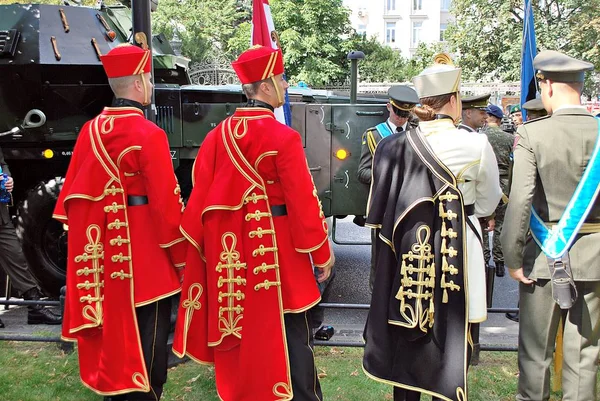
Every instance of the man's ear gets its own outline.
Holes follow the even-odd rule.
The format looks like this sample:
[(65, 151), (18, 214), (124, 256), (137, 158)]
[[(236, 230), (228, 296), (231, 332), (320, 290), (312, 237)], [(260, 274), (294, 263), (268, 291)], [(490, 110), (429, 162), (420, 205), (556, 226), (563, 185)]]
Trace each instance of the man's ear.
[(553, 88), (552, 86), (554, 82), (552, 80), (548, 79), (546, 80), (547, 92), (548, 96), (551, 97), (553, 93)]
[(262, 92), (266, 95), (269, 95), (272, 88), (271, 87), (267, 81), (264, 81), (263, 83), (262, 81), (259, 87)]
[(140, 79), (137, 79), (137, 77), (134, 81), (134, 88), (137, 90), (135, 91), (143, 92), (143, 84)]

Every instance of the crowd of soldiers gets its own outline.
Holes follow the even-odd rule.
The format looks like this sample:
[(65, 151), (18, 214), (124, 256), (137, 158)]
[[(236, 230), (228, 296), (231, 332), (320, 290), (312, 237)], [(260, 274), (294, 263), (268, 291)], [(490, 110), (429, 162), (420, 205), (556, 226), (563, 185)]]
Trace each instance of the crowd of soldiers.
[[(172, 351), (202, 364), (213, 364), (218, 395), (224, 401), (288, 400), (313, 401), (323, 400), (314, 358), (309, 311), (322, 299), (317, 285), (328, 279), (335, 261), (325, 219), (298, 133), (275, 118), (286, 89), (281, 51), (257, 45), (241, 54), (233, 64), (249, 102), (207, 134), (191, 172), (194, 187), (185, 209), (173, 169), (165, 132), (143, 116), (151, 95), (150, 53), (141, 37), (142, 46), (122, 45), (100, 57), (116, 99), (81, 129), (54, 215), (68, 230), (67, 292), (62, 331), (63, 339), (77, 342), (81, 381), (107, 401), (160, 400), (166, 379), (171, 297), (181, 292)], [(389, 92), (389, 119), (365, 132), (358, 179), (371, 187), (365, 224), (373, 229), (371, 275), (372, 301), (365, 329), (364, 371), (368, 377), (393, 386), (394, 400), (419, 400), (424, 393), (436, 400), (467, 401), (467, 371), (477, 351), (473, 339), (478, 324), (486, 320), (489, 276), (508, 274), (519, 282), (521, 320), (519, 334), (519, 382), (517, 400), (549, 400), (549, 368), (560, 321), (564, 337), (563, 400), (595, 401), (599, 351), (600, 281), (598, 234), (600, 227), (598, 122), (580, 104), (584, 73), (593, 66), (555, 51), (543, 51), (534, 59), (542, 100), (523, 105), (530, 118), (544, 110), (550, 114), (520, 123), (518, 107), (508, 111), (518, 128), (515, 136), (501, 129), (503, 110), (487, 103), (490, 95), (466, 98), (460, 92), (461, 72), (446, 55), (436, 56), (435, 63), (413, 78), (414, 87), (392, 87)], [(493, 237), (493, 251), (488, 248), (485, 233)]]
[[(598, 234), (600, 171), (594, 169), (598, 148), (599, 124), (581, 104), (584, 74), (593, 65), (554, 51), (542, 51), (534, 60), (542, 96), (522, 104), (528, 118), (524, 124), (520, 105), (511, 105), (506, 116), (501, 108), (489, 103), (490, 95), (466, 97), (459, 93), (460, 70), (443, 61), (413, 79), (416, 93), (407, 86), (389, 88), (389, 120), (365, 131), (358, 179), (371, 187), (366, 223), (373, 228), (371, 286), (373, 293), (365, 334), (364, 369), (371, 378), (394, 385), (394, 400), (418, 400), (421, 393), (433, 395), (433, 399), (460, 399), (468, 366), (477, 360), (478, 323), (485, 320), (485, 313), (476, 309), (491, 305), (494, 276), (503, 277), (507, 266), (511, 276), (520, 283), (519, 378), (517, 400), (549, 400), (550, 365), (556, 341), (565, 341), (572, 353), (563, 357), (563, 400), (595, 400), (597, 364), (599, 353), (597, 324), (600, 317), (600, 297), (596, 258), (599, 248), (591, 243)], [(455, 273), (452, 290), (468, 285), (466, 317), (443, 309), (454, 302), (446, 293), (447, 275), (452, 273), (449, 256), (460, 255), (461, 250), (466, 253), (462, 265), (468, 280)], [(445, 354), (454, 353), (452, 336), (469, 341), (463, 375), (452, 382)], [(450, 246), (452, 237), (461, 238), (460, 227), (451, 224), (452, 217), (462, 217), (456, 203), (450, 211), (451, 188), (462, 194), (466, 246)], [(420, 171), (416, 166), (414, 152), (442, 182), (432, 182), (430, 174), (418, 185)], [(408, 112), (414, 112), (420, 120), (416, 129), (404, 126), (394, 130), (399, 116), (409, 119)], [(469, 325), (467, 331), (448, 323), (450, 316), (463, 318)], [(440, 274), (443, 293), (441, 305), (434, 301), (439, 292), (432, 284)], [(442, 226), (432, 223), (427, 213), (435, 213), (438, 205)], [(444, 353), (428, 341), (437, 338), (445, 338)], [(416, 255), (427, 241), (431, 255)], [(442, 382), (431, 382), (431, 375), (448, 379)], [(433, 322), (435, 316), (444, 315), (445, 323)], [(519, 314), (506, 314), (508, 318), (519, 322)], [(462, 299), (455, 301), (454, 308), (463, 309)], [(432, 265), (408, 263), (424, 259)], [(478, 217), (480, 225), (471, 224), (472, 216)], [(393, 324), (413, 331), (394, 329)], [(439, 240), (429, 239), (437, 231)], [(456, 356), (452, 362), (464, 366)], [(434, 207), (422, 207), (422, 203), (431, 203)]]

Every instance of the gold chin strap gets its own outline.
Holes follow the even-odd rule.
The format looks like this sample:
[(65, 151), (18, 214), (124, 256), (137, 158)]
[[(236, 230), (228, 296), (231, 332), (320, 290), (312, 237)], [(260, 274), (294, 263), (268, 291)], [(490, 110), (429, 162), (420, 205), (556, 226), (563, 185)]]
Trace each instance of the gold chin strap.
[(283, 95), (279, 89), (274, 76), (272, 76), (270, 77), (274, 86), (275, 90), (277, 94), (278, 103), (276, 107), (277, 108), (283, 106), (284, 102), (285, 102), (284, 99)]
[(149, 105), (150, 104), (149, 93), (146, 82), (145, 83), (145, 78), (143, 70), (141, 70), (143, 71), (139, 74), (141, 79), (144, 90), (144, 100), (142, 105), (145, 106)]

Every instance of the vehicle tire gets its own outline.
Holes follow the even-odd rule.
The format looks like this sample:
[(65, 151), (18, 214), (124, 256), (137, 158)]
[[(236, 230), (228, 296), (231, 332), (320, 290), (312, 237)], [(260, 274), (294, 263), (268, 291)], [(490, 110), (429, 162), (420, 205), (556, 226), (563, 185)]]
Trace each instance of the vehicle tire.
[(65, 285), (66, 279), (67, 249), (67, 234), (64, 230), (62, 224), (52, 218), (57, 198), (64, 182), (64, 178), (57, 177), (46, 182), (42, 182), (30, 191), (19, 205), (17, 211), (16, 226), (18, 235), (31, 272), (38, 282), (44, 293), (49, 296), (59, 296), (61, 287)]

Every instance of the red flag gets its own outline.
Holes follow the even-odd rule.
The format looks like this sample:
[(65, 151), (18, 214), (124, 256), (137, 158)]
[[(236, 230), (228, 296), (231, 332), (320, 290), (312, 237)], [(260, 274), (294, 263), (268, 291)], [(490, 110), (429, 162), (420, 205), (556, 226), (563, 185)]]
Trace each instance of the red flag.
[[(280, 49), (279, 37), (275, 29), (268, 0), (253, 0), (252, 31), (251, 45), (260, 45), (276, 49)], [(275, 113), (277, 120), (289, 126), (291, 125), (291, 113), (288, 94), (286, 89), (285, 96), (285, 102), (283, 106), (276, 109)]]
[(262, 45), (277, 49), (279, 46), (277, 35), (275, 31), (268, 0), (253, 0), (252, 35), (252, 45)]

